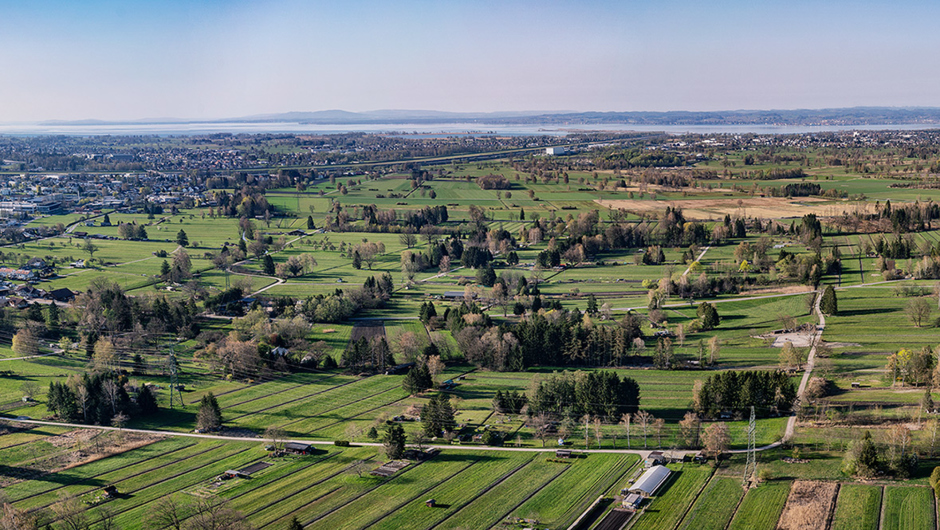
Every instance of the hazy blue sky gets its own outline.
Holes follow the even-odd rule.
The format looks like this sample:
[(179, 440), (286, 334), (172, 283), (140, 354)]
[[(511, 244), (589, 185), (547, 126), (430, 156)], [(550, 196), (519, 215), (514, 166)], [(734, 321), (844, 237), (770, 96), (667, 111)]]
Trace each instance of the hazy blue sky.
[(367, 2), (161, 0), (0, 1), (0, 122), (85, 118), (124, 119), (155, 117), (214, 118), (276, 112), (339, 109), (356, 111), (393, 108), (462, 111), (538, 110), (691, 110), (897, 106), (940, 106), (940, 33), (935, 28), (940, 12), (939, 2), (793, 1), (712, 1), (692, 0), (552, 2), (507, 0), (466, 2), (408, 0)]

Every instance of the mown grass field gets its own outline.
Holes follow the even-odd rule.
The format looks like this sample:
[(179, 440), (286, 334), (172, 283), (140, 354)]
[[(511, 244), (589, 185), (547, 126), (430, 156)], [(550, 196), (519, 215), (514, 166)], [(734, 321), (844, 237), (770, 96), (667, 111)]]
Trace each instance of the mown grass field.
[(908, 530), (928, 528), (934, 528), (936, 524), (936, 507), (933, 492), (928, 488), (921, 487), (887, 486), (884, 493), (885, 508), (881, 525), (882, 530)]
[(870, 529), (877, 530), (880, 526), (882, 494), (882, 487), (873, 485), (849, 484), (844, 484), (840, 487), (832, 526), (833, 530), (861, 530)]
[(776, 528), (778, 520), (786, 502), (790, 487), (792, 483), (788, 481), (765, 484), (748, 491), (733, 518), (728, 528), (736, 530), (772, 530)]
[(679, 529), (698, 530), (722, 530), (727, 527), (741, 499), (745, 493), (740, 480), (728, 477), (714, 476), (693, 505), (688, 514), (682, 521)]

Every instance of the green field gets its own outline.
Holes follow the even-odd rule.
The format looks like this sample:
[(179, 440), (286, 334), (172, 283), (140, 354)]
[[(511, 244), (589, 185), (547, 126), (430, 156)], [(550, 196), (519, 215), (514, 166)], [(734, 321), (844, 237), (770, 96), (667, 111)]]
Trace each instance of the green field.
[(762, 485), (747, 492), (728, 528), (730, 529), (771, 530), (777, 527), (777, 523), (788, 496), (791, 482), (776, 482)]
[(886, 486), (884, 496), (885, 507), (881, 527), (885, 530), (900, 530), (930, 528), (936, 527), (936, 509), (934, 496), (929, 488), (896, 486)]
[(687, 515), (683, 520), (680, 529), (722, 530), (727, 527), (741, 499), (745, 493), (739, 480), (727, 477), (715, 476), (704, 489)]
[(853, 484), (842, 484), (839, 491), (832, 527), (835, 530), (862, 529), (878, 529), (881, 523), (880, 518), (881, 498), (882, 490), (881, 486)]

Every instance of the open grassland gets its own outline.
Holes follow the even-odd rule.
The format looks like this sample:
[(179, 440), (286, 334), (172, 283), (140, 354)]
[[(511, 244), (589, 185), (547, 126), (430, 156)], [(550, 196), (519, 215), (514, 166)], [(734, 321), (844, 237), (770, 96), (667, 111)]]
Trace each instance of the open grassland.
[(904, 486), (886, 486), (884, 496), (884, 502), (885, 506), (881, 526), (882, 530), (908, 530), (934, 528), (936, 524), (936, 512), (935, 499), (933, 493), (929, 488)]
[(747, 492), (728, 528), (734, 530), (771, 530), (775, 529), (787, 499), (792, 482), (785, 481), (764, 484)]
[(728, 477), (716, 476), (709, 482), (698, 498), (679, 528), (691, 530), (722, 530), (727, 527), (741, 499), (745, 493), (740, 480)]
[(882, 487), (873, 485), (851, 484), (843, 484), (840, 488), (832, 526), (833, 530), (877, 530), (880, 526)]

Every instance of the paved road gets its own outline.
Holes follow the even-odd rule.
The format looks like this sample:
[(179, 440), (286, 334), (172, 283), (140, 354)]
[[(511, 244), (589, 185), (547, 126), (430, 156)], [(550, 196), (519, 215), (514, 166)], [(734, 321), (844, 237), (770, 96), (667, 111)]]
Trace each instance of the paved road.
[[(244, 442), (266, 442), (264, 437), (241, 437), (196, 433), (124, 428), (120, 429), (114, 427), (56, 422), (40, 420), (7, 418), (8, 420), (26, 424), (56, 426), (63, 426), (82, 429), (93, 429), (109, 431), (117, 431), (164, 436), (196, 438)], [(541, 452), (555, 452), (557, 447), (534, 448), (522, 447), (503, 447), (424, 444), (424, 447), (444, 449), (454, 449), (488, 451)], [(579, 452), (596, 453), (615, 453), (636, 454), (645, 459), (654, 449), (591, 449), (585, 450), (575, 449)], [(334, 441), (291, 439), (284, 442), (290, 442), (334, 446)], [(355, 442), (353, 446), (367, 446), (382, 447), (383, 443), (365, 442)]]

